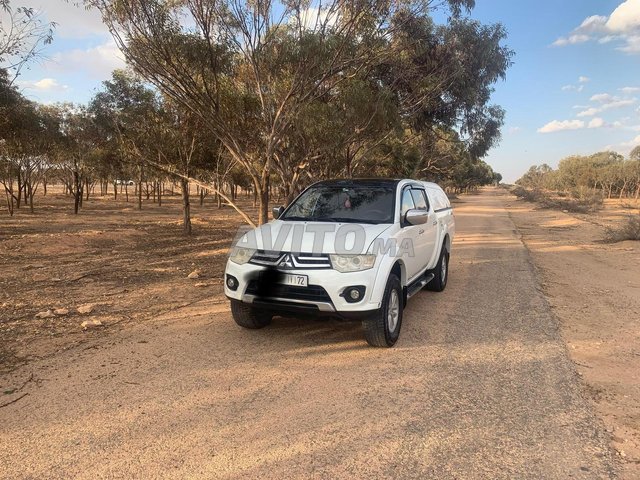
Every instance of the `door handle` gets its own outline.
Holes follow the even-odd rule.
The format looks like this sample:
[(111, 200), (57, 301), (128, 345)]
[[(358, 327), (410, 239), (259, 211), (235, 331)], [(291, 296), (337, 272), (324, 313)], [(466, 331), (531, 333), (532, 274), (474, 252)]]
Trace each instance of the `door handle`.
[(424, 233), (424, 229), (420, 229), (418, 233), (419, 234), (423, 234)]

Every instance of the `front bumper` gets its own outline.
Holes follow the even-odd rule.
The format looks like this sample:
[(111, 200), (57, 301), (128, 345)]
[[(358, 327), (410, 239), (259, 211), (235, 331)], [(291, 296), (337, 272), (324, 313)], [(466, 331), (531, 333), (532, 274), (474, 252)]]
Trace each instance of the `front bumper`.
[[(310, 292), (309, 296), (289, 293), (285, 287), (274, 294), (268, 296), (257, 294), (253, 284), (268, 268), (250, 263), (239, 265), (228, 260), (224, 276), (231, 275), (237, 279), (238, 287), (234, 290), (229, 289), (225, 282), (224, 288), (225, 294), (228, 298), (250, 304), (279, 313), (291, 313), (299, 315), (325, 315), (346, 318), (361, 318), (376, 312), (381, 307), (381, 299), (376, 298), (374, 284), (376, 276), (376, 267), (360, 272), (342, 273), (332, 269), (299, 269), (285, 271), (289, 273), (304, 275), (308, 277), (308, 288), (302, 287), (298, 288), (297, 292)], [(365, 286), (365, 292), (363, 298), (355, 303), (350, 303), (342, 296), (345, 289), (357, 285)]]

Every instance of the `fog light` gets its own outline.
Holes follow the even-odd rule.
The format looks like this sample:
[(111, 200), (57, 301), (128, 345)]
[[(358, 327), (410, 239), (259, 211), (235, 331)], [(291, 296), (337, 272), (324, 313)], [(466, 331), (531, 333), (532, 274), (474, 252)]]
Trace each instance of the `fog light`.
[(360, 301), (364, 298), (365, 290), (366, 290), (365, 286), (351, 286), (344, 289), (341, 295), (347, 302), (351, 303), (355, 303)]
[(234, 276), (228, 275), (227, 274), (226, 283), (227, 286), (230, 290), (235, 291), (238, 287), (238, 281)]

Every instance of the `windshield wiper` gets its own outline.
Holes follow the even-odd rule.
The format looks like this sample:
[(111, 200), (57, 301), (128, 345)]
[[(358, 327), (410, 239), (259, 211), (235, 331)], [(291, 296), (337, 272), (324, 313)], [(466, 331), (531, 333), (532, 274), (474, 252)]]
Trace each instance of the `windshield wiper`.
[(377, 224), (382, 223), (381, 221), (373, 220), (362, 219), (342, 217), (326, 217), (319, 220), (319, 221), (323, 221), (341, 223), (354, 223), (373, 224)]
[(359, 219), (350, 218), (344, 217), (313, 217), (291, 216), (285, 216), (287, 217), (280, 218), (280, 220), (287, 221), (297, 221), (320, 222), (350, 223), (374, 224), (387, 223), (393, 223), (375, 220)]

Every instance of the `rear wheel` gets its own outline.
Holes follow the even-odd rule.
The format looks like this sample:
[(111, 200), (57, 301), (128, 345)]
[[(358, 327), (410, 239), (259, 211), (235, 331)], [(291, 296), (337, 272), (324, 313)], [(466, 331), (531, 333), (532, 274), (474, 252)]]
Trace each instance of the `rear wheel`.
[(270, 324), (272, 318), (271, 314), (265, 311), (244, 303), (237, 300), (231, 300), (231, 312), (235, 322), (242, 327), (249, 329), (260, 329)]
[(435, 276), (426, 286), (427, 289), (432, 291), (441, 292), (446, 288), (448, 277), (449, 258), (450, 256), (444, 245), (443, 245), (440, 257), (436, 266), (433, 272)]
[(400, 281), (396, 275), (392, 274), (388, 280), (381, 308), (377, 312), (367, 319), (363, 320), (363, 326), (366, 340), (371, 346), (378, 347), (392, 347), (398, 339), (401, 327), (403, 314), (403, 304), (402, 289)]

